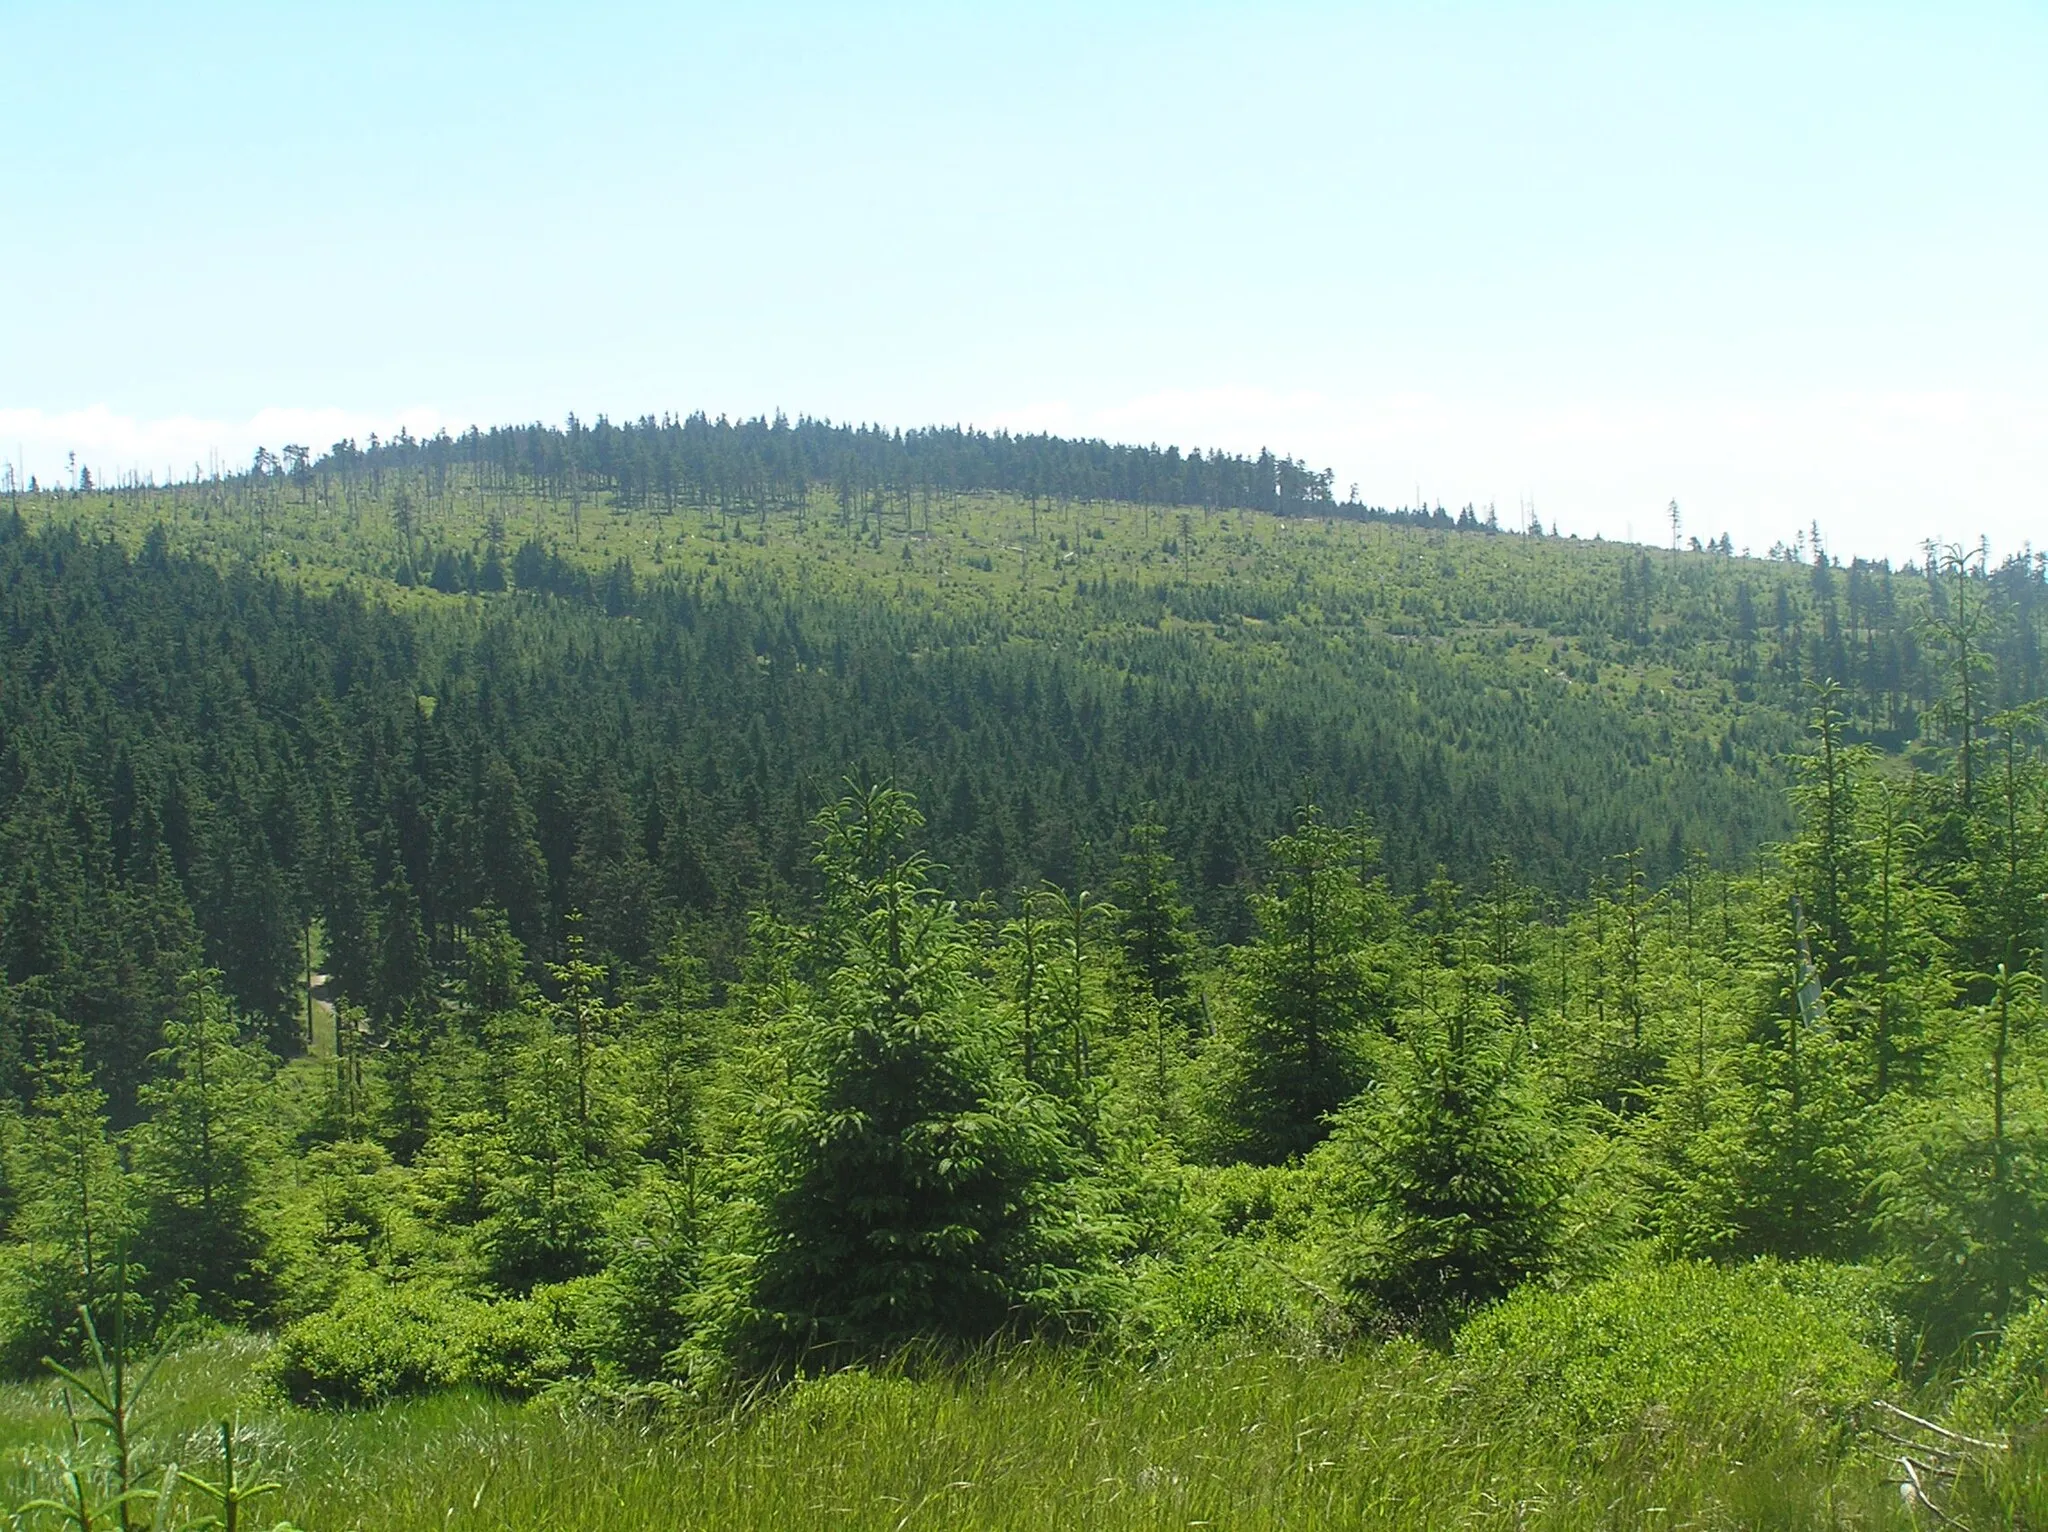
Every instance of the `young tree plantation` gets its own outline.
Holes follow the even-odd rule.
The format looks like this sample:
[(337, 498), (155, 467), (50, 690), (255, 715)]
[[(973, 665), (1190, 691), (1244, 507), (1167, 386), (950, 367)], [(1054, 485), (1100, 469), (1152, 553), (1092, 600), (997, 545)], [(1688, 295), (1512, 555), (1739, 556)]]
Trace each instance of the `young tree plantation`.
[[(2048, 559), (1937, 545), (1910, 566), (1835, 559), (1817, 532), (1767, 559), (1505, 532), (1485, 508), (1366, 508), (1299, 464), (1031, 437), (690, 417), (268, 452), (243, 476), (20, 495), (0, 517), (0, 1355), (0, 1487), (31, 1525), (184, 1527), (263, 1476), (262, 1515), (306, 1526), (2029, 1526), (2048, 1518), (2048, 901)], [(45, 1366), (132, 1368), (163, 1364), (121, 1425), (125, 1468), (66, 1425)]]

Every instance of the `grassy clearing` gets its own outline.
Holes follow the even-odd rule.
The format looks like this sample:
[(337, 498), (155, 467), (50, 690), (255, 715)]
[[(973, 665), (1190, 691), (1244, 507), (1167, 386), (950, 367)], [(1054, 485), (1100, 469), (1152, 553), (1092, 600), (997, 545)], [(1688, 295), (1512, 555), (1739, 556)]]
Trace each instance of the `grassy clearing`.
[[(1875, 1528), (1911, 1526), (1876, 1456), (1859, 1450), (1836, 1425), (1784, 1411), (1682, 1419), (1651, 1415), (1619, 1431), (1584, 1437), (1562, 1433), (1543, 1401), (1504, 1395), (1445, 1356), (1402, 1343), (1362, 1348), (1340, 1359), (1219, 1353), (1145, 1366), (1023, 1351), (922, 1379), (847, 1373), (802, 1384), (739, 1409), (632, 1418), (562, 1398), (525, 1405), (459, 1392), (367, 1412), (315, 1413), (282, 1409), (261, 1399), (252, 1372), (263, 1342), (225, 1336), (182, 1351), (161, 1373), (143, 1434), (147, 1457), (207, 1468), (216, 1453), (211, 1422), (239, 1413), (251, 1452), (287, 1489), (263, 1510), (311, 1529), (528, 1528), (1381, 1528)], [(34, 1465), (58, 1444), (61, 1426), (46, 1385), (0, 1389), (0, 1499), (17, 1504), (34, 1492)]]

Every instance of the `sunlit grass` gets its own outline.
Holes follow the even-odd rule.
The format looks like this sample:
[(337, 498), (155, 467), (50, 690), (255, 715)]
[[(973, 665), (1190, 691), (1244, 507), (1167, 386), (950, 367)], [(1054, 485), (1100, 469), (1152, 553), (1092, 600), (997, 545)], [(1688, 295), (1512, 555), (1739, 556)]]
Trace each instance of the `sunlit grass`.
[[(162, 1372), (141, 1433), (148, 1459), (209, 1463), (214, 1421), (237, 1414), (260, 1467), (287, 1487), (265, 1510), (312, 1529), (529, 1528), (1181, 1528), (1872, 1528), (1909, 1526), (1878, 1461), (1847, 1449), (1835, 1427), (1794, 1417), (1729, 1434), (1711, 1422), (1648, 1421), (1616, 1436), (1577, 1440), (1547, 1423), (1541, 1401), (1497, 1399), (1440, 1355), (1405, 1343), (1364, 1348), (1342, 1358), (1215, 1354), (1145, 1365), (1023, 1350), (921, 1378), (848, 1374), (805, 1383), (745, 1406), (636, 1416), (565, 1399), (520, 1405), (474, 1393), (452, 1393), (366, 1412), (302, 1413), (260, 1399), (252, 1379), (260, 1341), (226, 1336), (183, 1351)], [(47, 1385), (0, 1389), (0, 1497), (17, 1504), (34, 1490), (32, 1464), (62, 1433)]]

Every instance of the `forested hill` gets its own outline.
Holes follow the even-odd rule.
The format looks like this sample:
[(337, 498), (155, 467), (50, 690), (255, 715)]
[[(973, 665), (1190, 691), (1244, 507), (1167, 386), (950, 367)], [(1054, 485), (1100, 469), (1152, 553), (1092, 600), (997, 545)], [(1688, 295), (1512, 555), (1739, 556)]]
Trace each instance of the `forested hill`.
[(1613, 876), (1624, 853), (1659, 881), (1696, 853), (1732, 865), (1790, 828), (1784, 790), (1817, 682), (1838, 682), (1848, 732), (1899, 753), (1935, 749), (2042, 691), (2042, 561), (1913, 570), (1787, 562), (1225, 510), (809, 481), (795, 500), (746, 491), (698, 505), (435, 456), (418, 443), (360, 473), (314, 473), (304, 455), (225, 483), (28, 497), (0, 530), (0, 1045), (19, 1060), (58, 1016), (84, 1029), (118, 1096), (137, 1075), (180, 974), (203, 956), (241, 1005), (291, 1041), (309, 941), (317, 938), (345, 994), (388, 1016), (439, 982), (477, 909), (498, 907), (535, 960), (558, 954), (574, 920), (593, 950), (636, 970), (679, 928), (728, 972), (752, 909), (808, 907), (812, 816), (853, 778), (896, 779), (928, 808), (931, 848), (957, 895), (1103, 886), (1135, 823), (1156, 816), (1211, 938), (1242, 939), (1264, 852), (1305, 800), (1374, 823), (1394, 888), (1415, 894), (1441, 869), (1470, 884), (1499, 858), (1561, 895)]
[(1290, 457), (1209, 453), (957, 427), (894, 430), (804, 418), (711, 419), (700, 412), (683, 418), (646, 416), (616, 426), (601, 414), (591, 426), (572, 416), (561, 429), (535, 423), (417, 439), (403, 430), (390, 441), (338, 441), (316, 459), (308, 448), (287, 446), (284, 458), (258, 464), (300, 480), (379, 484), (385, 474), (419, 474), (441, 487), (453, 477), (518, 482), (554, 498), (598, 493), (626, 506), (796, 509), (818, 491), (842, 506), (967, 493), (1001, 493), (1033, 499), (1097, 499), (1156, 505), (1387, 517), (1395, 513), (1336, 500), (1330, 470), (1314, 471)]

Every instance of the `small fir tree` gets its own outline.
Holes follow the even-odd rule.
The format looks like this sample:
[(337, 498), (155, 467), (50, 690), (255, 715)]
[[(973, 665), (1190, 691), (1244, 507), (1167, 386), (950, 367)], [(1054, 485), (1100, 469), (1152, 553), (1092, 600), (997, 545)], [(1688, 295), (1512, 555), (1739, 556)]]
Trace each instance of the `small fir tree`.
[(1183, 898), (1172, 858), (1165, 848), (1165, 827), (1150, 817), (1132, 826), (1110, 893), (1116, 907), (1115, 929), (1129, 973), (1161, 1007), (1192, 1025), (1199, 1014), (1191, 1003), (1196, 946), (1192, 908)]
[(1242, 1002), (1235, 1024), (1219, 1041), (1212, 1114), (1220, 1150), (1229, 1157), (1275, 1165), (1306, 1152), (1327, 1135), (1329, 1117), (1366, 1083), (1365, 1035), (1390, 1016), (1393, 979), (1385, 937), (1392, 920), (1391, 904), (1380, 885), (1361, 876), (1377, 849), (1361, 832), (1330, 828), (1313, 807), (1302, 809), (1298, 830), (1271, 843), (1277, 888), (1256, 901), (1258, 939), (1238, 955)]
[(1075, 1153), (1055, 1102), (1026, 1089), (1010, 1065), (1007, 1042), (975, 981), (976, 955), (956, 910), (932, 884), (929, 863), (906, 844), (923, 822), (907, 795), (883, 786), (850, 797), (820, 817), (819, 866), (827, 885), (825, 919), (840, 957), (810, 1013), (794, 1016), (786, 1094), (772, 1106), (755, 1168), (760, 1219), (750, 1244), (742, 1309), (728, 1338), (744, 1359), (813, 1365), (875, 1354), (914, 1340), (967, 1343), (1054, 1316), (1063, 1275), (1072, 1276), (1071, 1215), (1058, 1227), (1064, 1185), (1076, 1172)]
[(151, 1059), (158, 1076), (139, 1093), (146, 1117), (133, 1134), (133, 1163), (142, 1205), (140, 1255), (160, 1298), (188, 1291), (203, 1311), (227, 1319), (259, 1313), (266, 1293), (265, 1239), (259, 1216), (261, 1174), (270, 1155), (273, 1121), (265, 1090), (275, 1063), (261, 1047), (244, 1042), (209, 969), (189, 976), (184, 1015), (164, 1025), (164, 1047)]
[(1551, 1135), (1525, 1064), (1522, 1035), (1484, 965), (1438, 976), (1433, 1004), (1408, 1014), (1409, 1057), (1387, 1108), (1363, 1115), (1347, 1137), (1363, 1132), (1370, 1142), (1349, 1146), (1362, 1162), (1374, 1232), (1355, 1284), (1380, 1310), (1402, 1322), (1439, 1334), (1551, 1264), (1559, 1196)]
[(5, 1175), (13, 1203), (4, 1255), (0, 1255), (0, 1310), (12, 1323), (0, 1322), (0, 1366), (16, 1374), (30, 1369), (45, 1352), (70, 1353), (76, 1340), (79, 1307), (98, 1304), (113, 1291), (118, 1250), (129, 1232), (127, 1187), (108, 1133), (107, 1100), (84, 1068), (81, 1049), (73, 1042), (35, 1069), (33, 1103), (6, 1147)]

